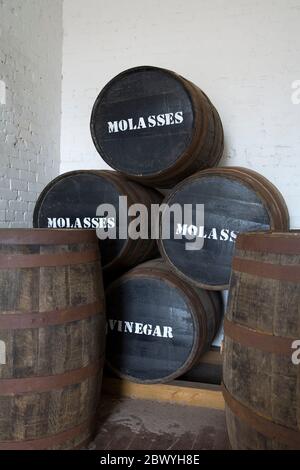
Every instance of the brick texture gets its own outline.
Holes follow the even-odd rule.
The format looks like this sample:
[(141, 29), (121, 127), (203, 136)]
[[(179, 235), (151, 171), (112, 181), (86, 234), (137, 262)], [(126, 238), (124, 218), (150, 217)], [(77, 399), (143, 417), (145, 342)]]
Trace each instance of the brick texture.
[(0, 0), (0, 163), (0, 227), (30, 227), (32, 223), (32, 214), (35, 202), (40, 192), (46, 184), (59, 173), (60, 149), (61, 97), (62, 37), (62, 0)]

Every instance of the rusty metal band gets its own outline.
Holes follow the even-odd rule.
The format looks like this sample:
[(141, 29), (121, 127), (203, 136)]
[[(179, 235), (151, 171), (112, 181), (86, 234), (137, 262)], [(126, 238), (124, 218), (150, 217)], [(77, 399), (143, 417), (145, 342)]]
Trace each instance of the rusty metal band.
[(0, 315), (0, 330), (14, 330), (38, 328), (69, 323), (86, 319), (101, 313), (103, 310), (103, 302), (97, 300), (96, 302), (84, 305), (76, 306), (64, 309), (57, 309), (52, 311), (12, 314)]
[(222, 387), (222, 391), (226, 404), (235, 415), (249, 426), (255, 429), (259, 433), (270, 439), (272, 439), (284, 444), (291, 449), (300, 449), (300, 430), (295, 430), (276, 423), (256, 413), (234, 398), (228, 391), (223, 382)]
[[(0, 441), (0, 450), (47, 450), (65, 443), (72, 440), (77, 437), (84, 433), (88, 429), (93, 426), (93, 422), (95, 419), (94, 417), (85, 421), (77, 426), (57, 434), (38, 439), (28, 440), (4, 441)], [(83, 444), (89, 441), (89, 439), (85, 439), (82, 443), (75, 447), (83, 446)]]
[(47, 376), (40, 376), (27, 378), (11, 379), (0, 379), (0, 395), (11, 395), (31, 393), (36, 392), (40, 393), (63, 388), (82, 382), (87, 379), (96, 375), (99, 371), (101, 362), (99, 361), (85, 367), (69, 371), (62, 374)]
[(64, 245), (86, 243), (95, 243), (98, 241), (95, 230), (83, 229), (85, 230), (75, 229), (67, 229), (63, 230), (59, 229), (0, 229), (0, 245)]
[(288, 282), (300, 282), (300, 265), (283, 265), (268, 263), (236, 257), (232, 261), (232, 270), (252, 275), (259, 277)]
[(266, 253), (298, 255), (300, 254), (300, 233), (298, 234), (290, 232), (278, 234), (275, 232), (273, 236), (269, 233), (264, 234), (254, 233), (256, 234), (239, 235), (236, 242), (236, 249)]
[(246, 327), (230, 321), (226, 318), (224, 318), (224, 334), (232, 340), (239, 343), (244, 346), (254, 348), (265, 352), (287, 356), (291, 356), (293, 351), (292, 344), (295, 340), (294, 338), (276, 336), (250, 329)]
[(0, 269), (28, 268), (43, 267), (47, 267), (66, 266), (84, 263), (94, 262), (100, 259), (99, 252), (98, 250), (88, 250), (90, 251), (76, 252), (65, 252), (49, 254), (40, 254), (18, 255), (0, 255)]

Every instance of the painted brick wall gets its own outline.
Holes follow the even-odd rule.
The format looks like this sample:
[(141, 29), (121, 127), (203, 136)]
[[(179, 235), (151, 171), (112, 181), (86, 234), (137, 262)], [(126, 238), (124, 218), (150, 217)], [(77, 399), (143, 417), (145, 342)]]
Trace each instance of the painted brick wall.
[(281, 190), (287, 202), (291, 215), (292, 226), (300, 228), (300, 104), (292, 104), (293, 83), (300, 80), (300, 42), (299, 38), (300, 0), (137, 0), (108, 2), (104, 0), (64, 0), (64, 35), (61, 149), (62, 155), (61, 172), (79, 168), (102, 168), (106, 167), (94, 148), (89, 134), (89, 122), (92, 105), (98, 93), (108, 80), (126, 68), (144, 64), (160, 66), (176, 71), (194, 82), (208, 94), (220, 112), (226, 133), (226, 149), (222, 165), (239, 165), (254, 169), (266, 176)]
[(0, 227), (22, 227), (31, 226), (34, 203), (45, 184), (58, 174), (60, 158), (61, 91), (62, 41), (62, 0), (0, 0), (0, 163)]

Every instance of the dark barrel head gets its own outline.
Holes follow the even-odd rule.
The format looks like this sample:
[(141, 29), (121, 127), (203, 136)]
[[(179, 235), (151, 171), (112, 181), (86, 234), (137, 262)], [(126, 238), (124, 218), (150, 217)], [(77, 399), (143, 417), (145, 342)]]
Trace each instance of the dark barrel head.
[[(200, 287), (211, 289), (226, 289), (229, 283), (231, 272), (231, 264), (236, 237), (239, 233), (244, 232), (266, 230), (270, 228), (270, 216), (265, 202), (258, 192), (241, 178), (228, 175), (198, 173), (176, 187), (167, 200), (167, 205), (179, 204), (183, 210), (185, 204), (192, 204), (192, 216), (189, 223), (185, 224), (183, 218), (179, 227), (171, 213), (171, 239), (160, 239), (160, 245), (161, 253), (165, 258), (179, 273)], [(196, 250), (187, 250), (186, 243), (192, 243), (197, 237), (204, 238), (204, 245), (202, 249)], [(198, 225), (196, 218), (196, 204), (204, 204), (204, 224)], [(174, 235), (176, 231), (183, 236), (177, 240)], [(188, 238), (190, 233), (193, 238)]]
[(119, 375), (138, 382), (163, 382), (179, 376), (193, 354), (193, 349), (199, 333), (187, 299), (182, 291), (162, 278), (144, 275), (121, 278), (107, 290), (107, 320), (108, 326), (106, 358), (109, 366)]
[[(115, 224), (118, 229), (119, 219), (119, 196), (121, 195), (116, 186), (107, 178), (103, 175), (96, 174), (92, 172), (84, 172), (76, 171), (62, 175), (49, 184), (42, 193), (39, 198), (35, 208), (33, 221), (34, 227), (47, 228), (55, 228), (66, 229), (70, 228), (97, 229), (100, 223), (106, 225), (108, 234)], [(126, 240), (114, 239), (108, 238), (101, 241), (100, 247), (101, 251), (102, 267), (109, 265), (121, 252)], [(113, 205), (116, 211), (116, 215), (115, 220), (108, 221), (108, 216), (101, 219), (96, 216), (97, 207), (105, 202)]]
[(192, 141), (194, 134), (194, 112), (191, 98), (184, 84), (184, 80), (172, 72), (155, 67), (145, 66), (127, 70), (114, 78), (108, 83), (99, 95), (94, 105), (91, 118), (91, 132), (95, 146), (102, 157), (110, 166), (124, 173), (135, 176), (141, 176), (154, 175), (173, 166), (188, 148)]

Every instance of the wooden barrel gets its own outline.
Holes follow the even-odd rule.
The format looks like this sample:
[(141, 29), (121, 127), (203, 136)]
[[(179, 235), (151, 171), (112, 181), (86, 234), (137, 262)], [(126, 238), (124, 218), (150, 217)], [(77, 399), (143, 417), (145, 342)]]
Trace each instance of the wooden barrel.
[(180, 376), (180, 380), (199, 383), (206, 383), (211, 384), (220, 385), (222, 381), (222, 365), (223, 363), (220, 348), (221, 347), (211, 346), (211, 348), (202, 356), (197, 364), (196, 364), (181, 377)]
[[(233, 265), (228, 307), (225, 322), (224, 377), (224, 396), (226, 403), (227, 426), (231, 445), (235, 449), (300, 449), (300, 367), (299, 363), (300, 351), (300, 317), (299, 313), (300, 297), (300, 232), (278, 233), (265, 233), (245, 234), (238, 237)], [(294, 340), (298, 340), (298, 345), (293, 344)]]
[[(165, 201), (168, 207), (177, 204), (183, 209), (185, 204), (190, 204), (192, 208), (192, 216), (190, 224), (174, 223), (174, 218), (169, 219), (164, 217), (164, 211), (161, 219), (161, 223), (159, 246), (161, 254), (173, 269), (181, 276), (200, 287), (213, 290), (223, 290), (228, 288), (230, 278), (232, 257), (236, 238), (238, 233), (264, 230), (287, 230), (289, 225), (289, 217), (287, 208), (281, 194), (267, 179), (255, 172), (247, 169), (236, 167), (225, 167), (206, 170), (196, 173), (175, 187)], [(186, 244), (192, 240), (186, 236), (193, 234), (195, 240), (199, 237), (204, 239), (203, 249), (187, 251)], [(204, 225), (197, 225), (196, 216), (197, 204), (204, 204)], [(171, 224), (171, 238), (163, 239), (162, 222)], [(177, 237), (176, 233), (181, 235), (181, 239)]]
[(81, 447), (90, 440), (94, 431), (96, 410), (99, 401), (105, 344), (105, 329), (104, 298), (97, 236), (94, 231), (78, 231), (18, 229), (1, 229), (0, 234), (0, 443), (0, 450), (72, 449)]
[(159, 383), (166, 382), (183, 374), (197, 362), (203, 353), (208, 350), (219, 326), (222, 312), (222, 302), (219, 293), (205, 291), (191, 286), (176, 276), (166, 265), (162, 260), (155, 260), (143, 264), (130, 271), (113, 283), (106, 292), (108, 332), (106, 358), (108, 366), (119, 376), (136, 382), (147, 383)]
[(165, 188), (170, 187), (196, 171), (217, 165), (223, 153), (224, 141), (222, 124), (218, 113), (206, 95), (192, 83), (171, 71), (155, 67), (145, 66), (127, 70), (118, 75), (107, 84), (96, 99), (91, 116), (91, 132), (94, 143), (102, 158), (113, 168), (146, 185)]
[[(96, 229), (102, 226), (107, 226), (108, 239), (102, 240), (100, 245), (102, 265), (106, 276), (111, 274), (121, 273), (125, 270), (157, 255), (157, 248), (156, 241), (150, 238), (146, 239), (139, 238), (135, 239), (129, 237), (121, 239), (119, 234), (121, 222), (126, 228), (134, 218), (127, 215), (127, 209), (119, 210), (119, 200), (120, 196), (127, 196), (127, 207), (139, 203), (144, 204), (148, 210), (148, 224), (151, 228), (151, 204), (160, 203), (162, 199), (162, 195), (156, 191), (142, 186), (125, 178), (114, 171), (82, 170), (69, 172), (61, 175), (48, 184), (41, 194), (36, 204), (33, 219), (34, 227), (63, 228), (92, 228)], [(114, 217), (96, 217), (96, 212), (99, 204), (111, 204), (115, 209), (116, 213)]]

